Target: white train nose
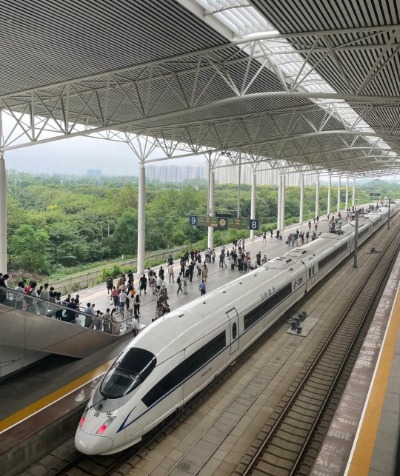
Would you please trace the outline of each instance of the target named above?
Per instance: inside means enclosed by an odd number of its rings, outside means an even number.
[[[75,438],[75,445],[78,450],[82,453],[89,455],[100,455],[105,453],[111,450],[113,445],[112,439],[106,436],[90,435],[86,433],[79,428],[76,433]]]

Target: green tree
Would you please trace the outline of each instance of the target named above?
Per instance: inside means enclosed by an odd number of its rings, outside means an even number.
[[[120,255],[124,254],[128,255],[132,255],[136,253],[137,247],[137,214],[129,211],[125,211],[120,217],[116,223],[115,230],[113,235],[114,249]]]
[[[21,225],[10,238],[10,249],[12,258],[16,259],[21,266],[25,267],[28,271],[43,272],[48,271],[48,260],[49,256],[48,252],[49,246],[49,237],[46,231],[42,229],[36,230],[29,225]]]

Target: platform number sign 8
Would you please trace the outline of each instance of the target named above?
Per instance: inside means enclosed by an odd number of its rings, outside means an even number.
[[[252,230],[258,230],[259,228],[259,220],[254,219],[250,219],[249,222],[249,229]]]
[[[195,226],[197,226],[198,221],[198,217],[196,216],[191,216],[190,215],[189,220],[190,225]]]

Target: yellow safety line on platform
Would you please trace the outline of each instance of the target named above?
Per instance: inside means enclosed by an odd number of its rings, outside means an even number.
[[[352,451],[352,457],[349,463],[345,475],[352,476],[368,475],[373,453],[386,392],[400,326],[400,291],[398,290],[396,296],[377,366],[369,396],[363,416],[362,422],[358,432],[358,437]]]
[[[60,400],[75,391],[82,387],[91,381],[105,373],[106,371],[114,361],[114,359],[107,362],[57,390],[30,405],[4,419],[0,423],[0,434],[21,422],[29,418]]]

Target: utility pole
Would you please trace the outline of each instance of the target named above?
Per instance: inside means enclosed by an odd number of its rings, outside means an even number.
[[[358,226],[359,212],[360,211],[356,210],[355,215],[355,230],[354,247],[355,245],[354,254],[354,262],[353,266],[354,268],[358,268],[357,262],[358,242]]]

